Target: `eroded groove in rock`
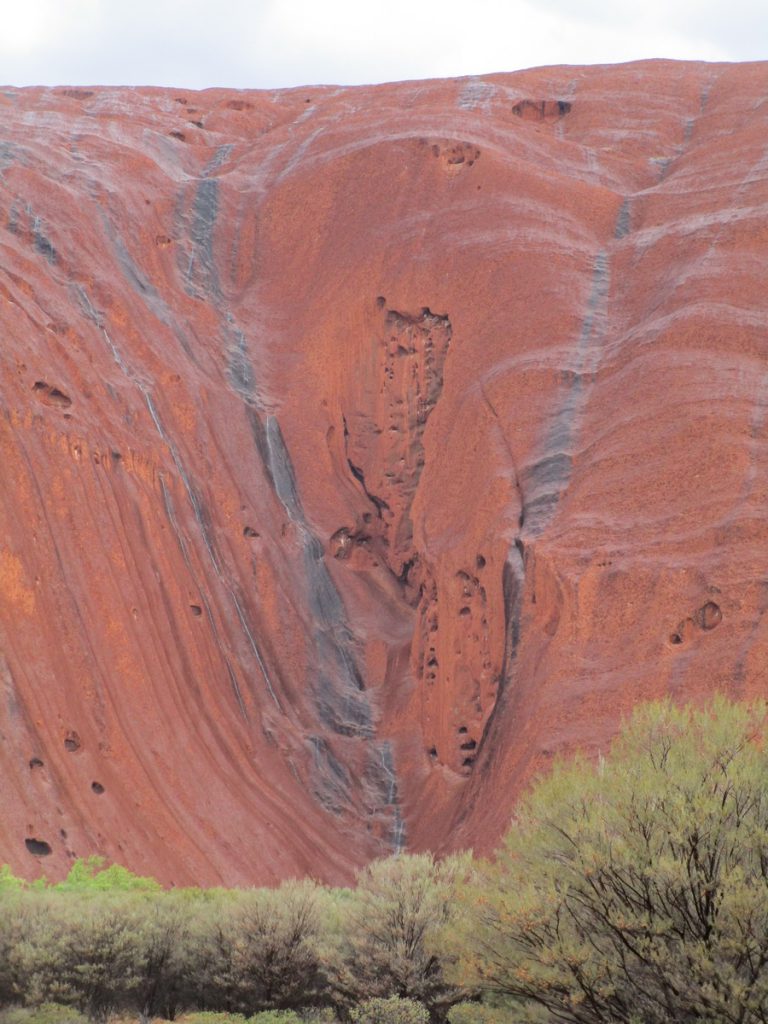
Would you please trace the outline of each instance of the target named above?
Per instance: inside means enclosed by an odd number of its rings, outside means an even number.
[[[378,818],[391,815],[393,819],[390,840],[396,850],[402,849],[404,832],[399,804],[397,780],[389,744],[376,742],[373,710],[365,693],[365,682],[357,663],[356,646],[340,595],[325,564],[323,546],[309,528],[298,492],[292,464],[277,418],[268,417],[265,427],[265,439],[271,477],[277,495],[293,525],[297,528],[304,557],[309,617],[307,628],[313,635],[315,658],[306,688],[313,693],[320,722],[335,734],[369,741],[367,775],[372,787],[383,791],[368,809]],[[330,749],[314,737],[315,767],[323,760],[337,780],[340,774]],[[346,793],[348,802],[352,803],[353,795],[349,787],[342,790],[335,786],[333,806]]]
[[[374,508],[389,567],[396,577],[402,577],[405,564],[415,556],[410,510],[424,465],[423,435],[428,420],[442,393],[444,368],[452,336],[449,316],[433,314],[427,306],[418,314],[409,314],[390,309],[383,311],[383,324],[374,355],[376,366],[374,380],[368,383],[367,407],[358,408],[343,417],[346,456],[350,470]]]

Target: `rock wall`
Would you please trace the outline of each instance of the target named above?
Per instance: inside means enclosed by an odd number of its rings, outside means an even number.
[[[62,875],[73,857],[99,853],[170,883],[269,883],[303,873],[342,883],[367,859],[399,849],[494,848],[527,781],[561,751],[606,749],[622,718],[641,698],[701,699],[718,688],[736,697],[765,696],[768,525],[768,294],[763,283],[768,244],[768,66],[652,62],[611,67],[555,68],[453,81],[264,92],[60,88],[0,90],[0,822],[0,860],[27,874]]]

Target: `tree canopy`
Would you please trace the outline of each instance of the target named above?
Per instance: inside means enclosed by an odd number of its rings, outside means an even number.
[[[581,1024],[663,1024],[689,1021],[737,1024],[768,1021],[768,754],[762,742],[766,708],[731,704],[719,698],[704,709],[678,708],[667,702],[640,707],[605,759],[596,765],[583,758],[559,766],[530,792],[494,863],[481,866],[476,881],[463,890],[464,921],[456,939],[465,981],[510,998],[515,1021],[557,1021]]]

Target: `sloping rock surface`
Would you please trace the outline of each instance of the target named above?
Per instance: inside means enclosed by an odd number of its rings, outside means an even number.
[[[606,749],[623,716],[641,698],[765,695],[768,651],[768,66],[647,62],[616,67],[556,68],[454,81],[264,92],[60,88],[0,90],[0,860],[26,874],[62,875],[73,857],[100,853],[171,884],[268,883],[302,873],[341,883],[365,860],[398,849],[494,848],[527,781],[559,752]]]

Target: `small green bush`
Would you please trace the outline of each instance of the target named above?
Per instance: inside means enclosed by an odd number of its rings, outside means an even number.
[[[207,1011],[200,1011],[184,1015],[180,1020],[182,1024],[246,1024],[246,1019],[245,1015],[238,1013]],[[263,1024],[260,1020],[259,1024]]]
[[[88,1018],[73,1007],[51,1002],[47,1002],[35,1007],[12,1007],[0,1012],[0,1024],[88,1024]]]
[[[295,1012],[291,1010],[267,1010],[259,1012],[248,1018],[247,1024],[302,1024],[302,1018]]]
[[[353,1024],[429,1024],[429,1012],[423,1004],[414,1000],[393,996],[386,998],[375,998],[366,1000],[350,1010],[350,1018]]]
[[[508,1012],[504,1010],[487,1006],[477,1002],[462,1002],[452,1007],[449,1011],[447,1017],[448,1024],[512,1024],[516,1018],[510,1016]]]

